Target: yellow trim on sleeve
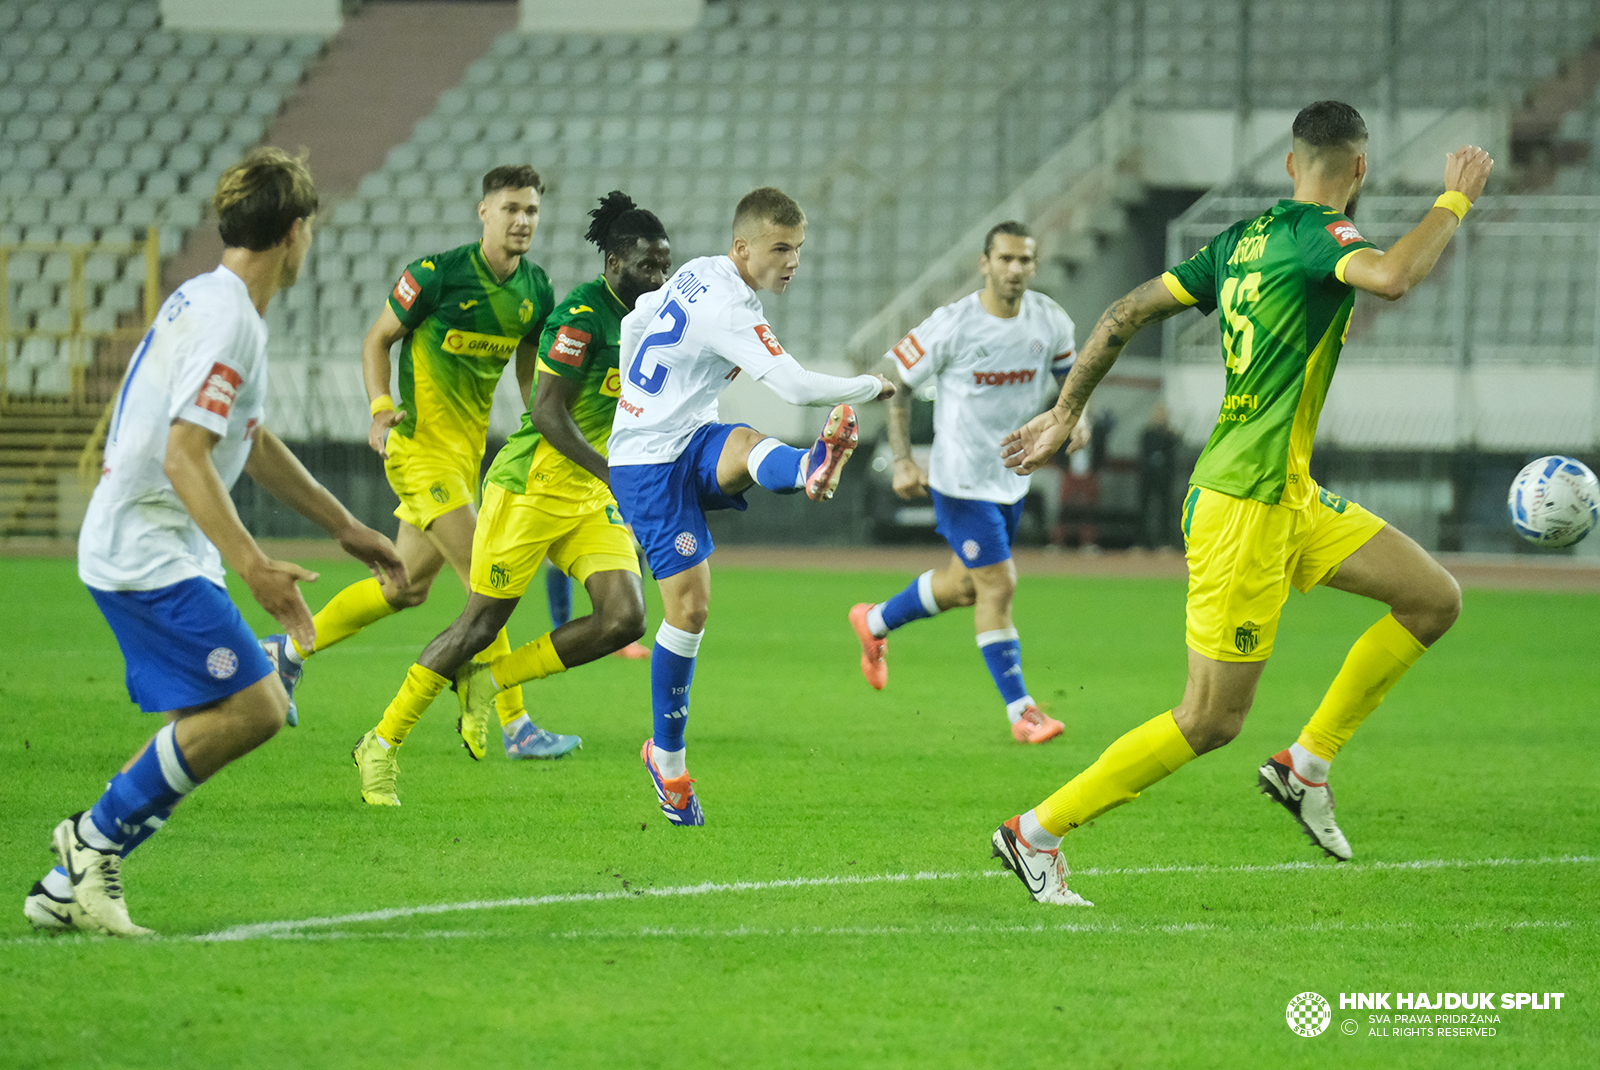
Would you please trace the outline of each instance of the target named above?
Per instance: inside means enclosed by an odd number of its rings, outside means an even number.
[[[1341,283],[1347,284],[1345,277],[1345,270],[1348,263],[1355,255],[1366,250],[1362,249],[1358,249],[1352,251],[1344,256],[1337,262],[1334,273],[1337,280]]]
[[[1164,272],[1161,278],[1173,297],[1182,304],[1186,306],[1195,306],[1199,299],[1189,293],[1171,272]]]

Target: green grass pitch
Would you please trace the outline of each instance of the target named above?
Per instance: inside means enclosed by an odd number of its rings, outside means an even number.
[[[667,826],[637,755],[649,728],[648,666],[611,659],[526,688],[536,721],[585,736],[584,750],[558,763],[471,762],[454,735],[454,698],[442,695],[401,753],[400,810],[363,806],[348,751],[379,714],[418,651],[461,606],[460,588],[443,578],[432,601],[313,659],[299,697],[303,721],[201,788],[123,870],[133,917],[165,935],[145,942],[34,936],[20,914],[23,893],[48,867],[51,826],[94,800],[104,780],[157,725],[127,703],[118,649],[67,560],[0,560],[0,863],[11,898],[0,924],[0,1068],[545,1067],[1579,1067],[1599,1064],[1600,827],[1593,724],[1600,684],[1600,598],[1469,590],[1460,624],[1407,677],[1334,765],[1342,823],[1357,853],[1349,865],[1319,858],[1287,815],[1255,792],[1254,767],[1292,739],[1376,606],[1330,591],[1294,597],[1244,735],[1067,839],[1074,886],[1093,909],[1039,907],[988,855],[989,831],[1066,781],[1120,732],[1172,705],[1183,687],[1182,588],[1177,582],[1024,577],[1016,605],[1029,685],[1068,725],[1064,738],[1036,748],[1013,743],[962,610],[912,626],[890,640],[890,689],[875,694],[861,681],[847,607],[897,591],[911,576],[719,570],[693,696],[689,763],[711,824],[699,831]],[[1406,1036],[1368,1010],[1339,1010],[1339,992],[1565,992],[1561,1010],[1499,1010],[1494,1036]],[[1311,1039],[1289,1031],[1284,1007],[1304,990],[1333,1001],[1333,1027]],[[329,561],[307,597],[317,607],[360,569]],[[548,626],[538,590],[511,625],[517,642]],[[236,588],[252,625],[269,622]]]

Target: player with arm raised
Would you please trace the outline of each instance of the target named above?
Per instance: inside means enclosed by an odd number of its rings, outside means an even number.
[[[604,254],[603,274],[574,288],[554,310],[540,340],[537,386],[532,406],[489,468],[472,550],[472,592],[460,617],[425,649],[380,721],[358,744],[353,755],[361,775],[363,800],[375,805],[398,805],[396,751],[432,700],[454,679],[462,706],[461,736],[476,743],[475,758],[487,749],[487,729],[500,687],[541,679],[613,652],[644,634],[645,620],[643,589],[633,541],[608,487],[609,470],[604,453],[619,395],[618,357],[622,319],[641,294],[660,287],[670,270],[670,243],[660,221],[617,190],[602,200],[587,236]],[[502,630],[544,559],[585,585],[594,608],[591,614],[561,624],[537,639],[486,663],[470,660]],[[512,758],[559,758],[582,744],[578,736],[554,734],[533,725],[526,714],[510,719],[500,712],[503,749]]]
[[[1188,260],[1119,300],[1102,316],[1053,408],[1004,440],[1007,463],[1026,473],[1044,464],[1066,438],[1094,387],[1138,329],[1192,306],[1221,312],[1227,391],[1218,422],[1195,468],[1181,515],[1190,574],[1187,601],[1188,680],[1181,703],[1116,740],[1094,764],[1041,804],[995,829],[992,848],[1040,903],[1083,903],[1066,885],[1059,845],[1064,834],[1138,794],[1191,760],[1234,739],[1249,711],[1290,587],[1306,592],[1318,583],[1384,602],[1391,610],[1358,640],[1298,740],[1260,766],[1261,789],[1289,810],[1318,847],[1341,861],[1353,854],[1334,818],[1328,763],[1401,676],[1452,625],[1460,610],[1460,591],[1450,574],[1411,539],[1355,503],[1317,487],[1308,468],[1317,423],[1347,328],[1357,288],[1396,301],[1428,274],[1486,181],[1493,164],[1484,150],[1469,145],[1446,157],[1445,192],[1416,227],[1383,253],[1361,237],[1350,217],[1366,173],[1366,126],[1353,107],[1326,100],[1305,107],[1295,119],[1287,170],[1294,183],[1293,197],[1228,229]]]
[[[901,498],[933,497],[938,530],[954,553],[944,568],[927,571],[886,602],[857,604],[848,615],[862,647],[861,668],[869,683],[880,691],[887,683],[886,636],[894,629],[957,606],[973,606],[978,647],[1003,701],[1016,741],[1041,744],[1063,732],[1061,721],[1043,715],[1026,688],[1021,669],[1020,640],[1011,615],[1017,575],[1011,551],[1030,480],[1006,468],[992,444],[1041,409],[1044,383],[1057,384],[1070,368],[1074,349],[1074,323],[1054,300],[1027,288],[1037,269],[1036,245],[1025,224],[1008,220],[989,230],[979,265],[985,288],[936,311],[885,355],[896,362],[904,385],[890,402],[890,440],[894,453],[894,489]],[[907,412],[910,389],[936,382],[935,433],[929,472],[925,473],[911,456]]]
[[[494,391],[513,353],[524,405],[529,400],[537,340],[553,304],[553,291],[544,270],[524,258],[538,225],[543,180],[531,165],[506,165],[484,175],[478,213],[484,229],[478,241],[413,261],[403,272],[363,342],[363,370],[372,416],[368,442],[384,459],[386,476],[399,501],[397,545],[407,564],[409,583],[402,588],[366,579],[340,591],[315,615],[316,639],[310,647],[278,634],[262,641],[291,697],[291,724],[295,716],[293,694],[306,658],[347,638],[380,619],[424,602],[440,570],[447,562],[470,591],[470,555],[476,519],[477,488]],[[523,713],[520,689],[512,689],[499,698],[504,714],[513,719]],[[391,347],[400,341],[398,406],[390,395]],[[500,634],[482,657],[509,652],[509,638]]]
[[[757,291],[784,292],[797,270],[806,219],[798,204],[777,189],[760,188],[742,198],[735,212],[730,253],[685,263],[662,288],[643,296],[622,324],[622,390],[609,447],[611,486],[624,516],[633,526],[662,594],[665,620],[657,632],[651,658],[653,733],[640,752],[665,816],[676,825],[702,825],[705,817],[687,774],[684,737],[694,665],[704,630],[710,593],[709,557],[714,549],[704,514],[711,509],[746,509],[743,492],[754,483],[780,494],[803,491],[814,501],[831,497],[858,435],[852,404],[891,396],[895,388],[881,375],[839,377],[806,371],[785,351],[766,322]],[[748,426],[718,423],[717,397],[744,370],[791,404],[834,404],[822,435],[810,450],[790,447]]]
[[[225,590],[224,562],[244,580],[256,601],[302,642],[311,642],[313,620],[296,584],[317,576],[293,563],[270,560],[241,523],[228,492],[242,472],[335,537],[347,551],[394,584],[407,582],[401,559],[387,538],[356,521],[262,423],[268,375],[264,314],[273,295],[294,283],[310,245],[317,195],[305,164],[275,148],[260,148],[222,175],[213,199],[225,248],[219,268],[183,283],[164,303],[129,364],[111,420],[102,474],[88,508],[79,542],[79,572],[125,655],[127,691],[143,711],[162,713],[168,722],[112,779],[93,808],[61,821],[51,843],[60,864],[28,893],[24,913],[38,929],[103,931],[126,937],[148,933],[130,920],[120,880],[120,860],[161,827],[179,801],[218,770],[269,740],[284,724],[289,701],[272,666]]]

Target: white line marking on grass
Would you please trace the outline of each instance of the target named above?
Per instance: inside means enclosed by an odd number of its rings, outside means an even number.
[[[746,925],[725,929],[693,927],[643,927],[636,929],[595,929],[554,931],[543,935],[560,940],[612,940],[661,938],[678,939],[733,939],[751,937],[879,937],[1041,934],[1070,932],[1100,935],[1222,935],[1267,928],[1276,934],[1288,932],[1375,932],[1438,927],[1453,931],[1497,929],[1568,929],[1575,923],[1567,920],[1517,920],[1501,922],[1374,922],[1355,924],[1329,923],[1259,926],[1240,926],[1202,922],[1143,925],[1080,923],[1073,922],[1023,925],[839,926],[754,927]],[[268,940],[313,942],[352,939],[415,940],[505,940],[505,930],[491,929],[476,931],[366,931],[286,932],[273,934]]]
[[[711,894],[770,891],[783,889],[850,886],[927,881],[969,880],[1011,875],[1001,868],[974,872],[864,875],[781,879],[766,881],[706,882],[690,885],[445,903],[384,909],[336,916],[246,924],[188,938],[203,942],[241,941],[297,934],[304,930],[328,930],[351,924],[465,912],[650,898],[693,897]],[[1089,867],[1075,872],[1080,876],[1126,876],[1203,873],[1367,872],[1586,864],[1600,860],[1586,854],[1532,859],[1445,859],[1402,862],[1334,863],[1301,862],[1264,865],[1213,866],[1209,865],[1114,868]]]

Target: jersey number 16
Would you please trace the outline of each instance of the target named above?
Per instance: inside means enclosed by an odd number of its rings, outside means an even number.
[[[1221,290],[1219,303],[1224,316],[1223,339],[1228,371],[1243,375],[1252,361],[1253,351],[1254,322],[1249,318],[1248,305],[1259,298],[1260,272],[1251,272],[1241,279],[1233,277],[1226,279]]]

